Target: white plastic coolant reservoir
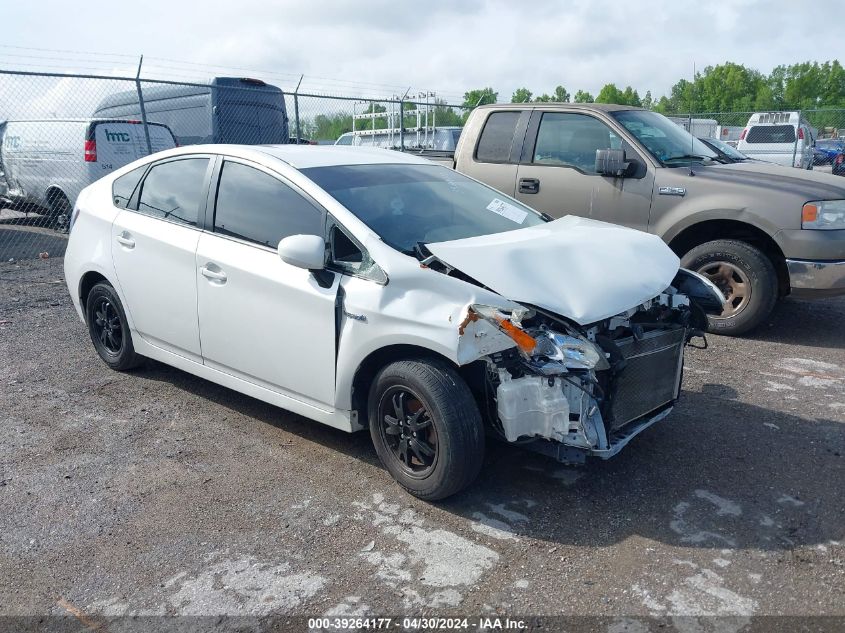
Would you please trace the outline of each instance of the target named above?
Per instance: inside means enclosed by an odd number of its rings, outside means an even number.
[[[505,370],[499,370],[500,383],[497,389],[497,403],[498,415],[508,441],[514,441],[520,437],[540,436],[547,438],[567,435],[569,428],[569,405],[559,380],[550,386],[546,377],[528,376],[515,379]]]

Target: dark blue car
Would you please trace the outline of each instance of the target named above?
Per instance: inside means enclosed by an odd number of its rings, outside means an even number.
[[[832,164],[835,157],[839,154],[845,152],[845,140],[841,139],[824,139],[815,141],[814,152],[814,165],[827,165]]]

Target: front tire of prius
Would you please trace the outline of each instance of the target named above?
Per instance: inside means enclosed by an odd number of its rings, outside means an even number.
[[[484,453],[484,431],[480,413],[468,386],[453,368],[442,362],[426,360],[402,360],[388,365],[378,373],[369,391],[368,414],[371,437],[381,462],[399,484],[415,497],[430,501],[444,499],[469,485],[480,472]]]
[[[137,367],[143,362],[143,358],[135,352],[124,309],[113,287],[104,281],[93,286],[86,299],[85,310],[86,321],[92,342],[101,359],[113,370],[124,371]]]
[[[768,317],[775,305],[778,295],[778,278],[773,263],[761,250],[745,242],[727,239],[708,242],[691,249],[681,260],[681,266],[699,273],[711,280],[723,293],[727,301],[725,311],[719,316],[708,316],[708,332],[732,336],[746,334]]]

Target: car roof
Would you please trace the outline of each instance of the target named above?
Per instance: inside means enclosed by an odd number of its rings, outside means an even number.
[[[528,102],[524,103],[508,103],[487,104],[479,107],[481,109],[552,109],[578,109],[609,112],[628,110],[644,110],[640,107],[624,105],[599,103],[546,102]]]
[[[371,147],[325,145],[306,145],[294,144],[272,145],[205,144],[185,146],[159,153],[161,157],[191,154],[222,154],[262,161],[268,156],[284,162],[297,169],[330,166],[376,164],[412,164],[433,165],[428,159],[393,150]]]
[[[272,145],[261,146],[256,149],[281,160],[298,169],[314,167],[345,165],[406,163],[415,164],[431,164],[429,160],[393,150],[380,148],[348,146]]]

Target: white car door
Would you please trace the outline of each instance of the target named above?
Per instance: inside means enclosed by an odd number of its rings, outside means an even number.
[[[237,159],[225,159],[220,170],[215,206],[207,212],[214,232],[201,234],[196,255],[196,275],[202,355],[206,365],[313,405],[333,406],[335,390],[336,328],[335,303],[340,275],[330,274],[320,281],[311,272],[283,263],[277,253],[278,242],[285,236],[297,234],[325,235],[325,212],[278,175],[257,165]]]
[[[201,362],[198,321],[195,255],[199,238],[198,219],[204,211],[211,165],[209,156],[186,156],[157,163],[152,166],[127,206],[116,218],[112,226],[112,257],[119,285],[125,299],[126,308],[139,335],[150,344]]]

